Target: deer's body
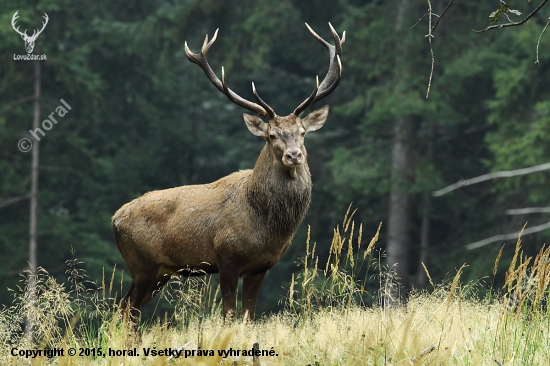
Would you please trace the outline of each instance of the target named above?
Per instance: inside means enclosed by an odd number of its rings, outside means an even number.
[[[297,229],[307,212],[311,199],[312,184],[304,142],[305,135],[322,127],[328,115],[328,106],[318,109],[302,119],[300,115],[306,108],[335,89],[342,75],[339,57],[342,42],[331,26],[336,45],[332,46],[310,30],[330,51],[331,61],[327,76],[321,85],[317,85],[312,95],[297,107],[293,113],[284,117],[278,116],[257,94],[253,85],[253,92],[259,104],[244,100],[226,86],[222,68],[222,82],[217,78],[206,61],[206,53],[216,37],[210,42],[206,39],[200,54],[194,54],[186,47],[187,56],[193,62],[201,66],[213,84],[234,102],[268,119],[268,123],[258,117],[244,114],[245,123],[252,134],[262,137],[266,141],[253,170],[239,171],[209,184],[186,186],[150,192],[121,207],[113,216],[112,223],[117,245],[128,265],[132,278],[132,285],[119,306],[124,310],[129,304],[133,318],[137,319],[140,310],[169,279],[172,274],[195,275],[219,272],[224,315],[235,314],[238,277],[243,277],[242,312],[254,319],[257,297],[266,273],[286,252]]]
[[[273,266],[287,250],[296,230],[306,214],[311,198],[312,183],[307,165],[301,166],[297,172],[297,179],[291,177],[288,169],[272,169],[268,149],[264,148],[254,170],[239,171],[210,184],[185,186],[150,192],[123,206],[113,216],[112,224],[119,248],[133,275],[156,273],[156,283],[166,281],[166,276],[184,268],[198,269],[208,273],[217,273],[220,262],[234,262],[239,268],[239,277],[264,272]]]

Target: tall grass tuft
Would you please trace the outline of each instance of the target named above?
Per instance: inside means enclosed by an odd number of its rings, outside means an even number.
[[[365,246],[363,242],[363,228],[361,224],[357,230],[353,218],[356,211],[351,211],[351,204],[344,216],[344,221],[333,230],[333,236],[325,266],[319,266],[319,256],[316,250],[315,241],[310,251],[310,229],[309,227],[306,242],[306,253],[302,260],[303,266],[302,272],[292,276],[288,298],[288,307],[290,312],[307,318],[318,311],[330,311],[334,309],[344,309],[348,311],[355,306],[364,306],[375,298],[376,294],[370,291],[368,287],[370,275],[376,262],[373,256],[375,246],[381,227],[381,223],[369,244]],[[377,266],[379,270],[383,267]]]
[[[469,268],[464,264],[442,283],[435,283],[425,267],[431,286],[431,290],[413,290],[407,302],[386,307],[384,302],[393,274],[381,262],[382,253],[376,247],[381,225],[377,228],[371,240],[363,242],[363,226],[353,221],[354,211],[349,207],[342,223],[335,228],[327,260],[321,264],[320,250],[308,231],[301,270],[292,276],[284,311],[251,322],[246,319],[224,324],[221,314],[219,288],[210,277],[176,277],[156,297],[175,305],[173,313],[142,322],[141,337],[136,337],[118,312],[116,299],[120,296],[114,268],[103,275],[98,284],[89,280],[77,258],[69,259],[66,282],[60,284],[43,267],[27,273],[13,292],[13,303],[0,311],[0,364],[7,365],[263,365],[547,365],[550,358],[550,316],[548,305],[550,278],[550,249],[545,245],[535,257],[524,256],[519,237],[513,259],[506,273],[505,286],[500,289],[487,288],[485,298],[477,296],[482,282],[462,283],[461,276]],[[13,348],[23,350],[64,348],[64,355],[52,358],[40,357],[28,359],[10,354]],[[102,354],[67,355],[69,347],[79,350],[102,350]],[[146,356],[144,351],[177,350],[182,355],[167,354]],[[248,353],[257,341],[264,355],[255,359]],[[30,297],[29,278],[34,279],[36,296]],[[492,273],[495,278],[502,253],[500,249]],[[217,353],[239,350],[240,354]],[[124,353],[136,349],[139,355]]]

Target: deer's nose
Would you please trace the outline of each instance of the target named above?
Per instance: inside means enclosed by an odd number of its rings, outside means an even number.
[[[301,151],[298,149],[294,149],[296,150],[290,150],[285,153],[285,158],[289,166],[290,165],[297,165],[301,164],[303,159],[303,155]]]

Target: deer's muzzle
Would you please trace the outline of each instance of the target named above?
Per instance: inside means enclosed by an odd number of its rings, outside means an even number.
[[[289,149],[284,153],[283,160],[283,164],[290,167],[295,167],[302,164],[304,161],[302,152],[298,149]]]

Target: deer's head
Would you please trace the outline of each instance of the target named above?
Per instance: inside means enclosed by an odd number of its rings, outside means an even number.
[[[307,155],[304,145],[304,138],[306,133],[318,130],[322,127],[328,115],[329,106],[327,105],[310,113],[303,119],[294,114],[283,117],[279,116],[275,116],[266,122],[259,117],[247,114],[243,114],[244,119],[247,126],[251,133],[257,136],[263,137],[266,141],[273,156],[285,166],[289,168],[295,168],[305,163]]]
[[[38,30],[34,30],[32,35],[30,36],[27,35],[27,29],[23,32],[19,31],[19,25],[16,29],[16,20],[19,16],[18,15],[18,11],[16,11],[12,18],[11,24],[13,28],[21,37],[24,40],[27,53],[32,53],[37,38],[42,32],[45,28],[47,24],[49,19],[46,13],[43,17],[46,21],[41,24],[43,24],[42,29]]]
[[[312,112],[302,120],[301,115],[310,105],[331,93],[338,85],[342,76],[342,67],[340,59],[343,45],[345,41],[345,34],[340,38],[330,23],[329,24],[336,45],[331,45],[314,32],[306,23],[307,27],[314,37],[328,49],[330,58],[329,70],[321,83],[316,78],[316,85],[313,93],[296,108],[290,115],[282,117],[277,115],[273,109],[259,97],[253,82],[252,90],[257,103],[246,100],[227,87],[224,70],[222,66],[222,80],[220,81],[207,62],[206,55],[210,47],[215,41],[217,37],[218,29],[210,42],[207,35],[199,54],[192,53],[185,42],[185,49],[188,59],[201,67],[211,82],[234,103],[256,113],[260,117],[243,113],[244,121],[251,133],[265,139],[273,156],[277,158],[283,166],[293,169],[305,163],[306,159],[306,152],[304,146],[304,138],[306,133],[318,130],[322,127],[328,115],[329,107],[325,106]]]

